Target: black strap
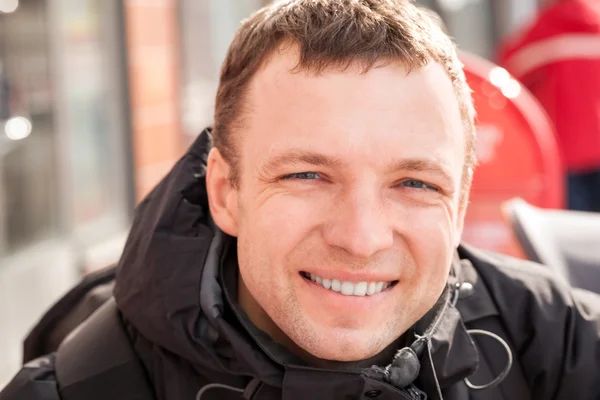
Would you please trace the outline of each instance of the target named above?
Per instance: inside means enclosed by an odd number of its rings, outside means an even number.
[[[113,265],[104,269],[90,273],[83,278],[81,282],[74,287],[48,310],[28,335],[24,342],[23,349],[23,364],[48,354],[55,352],[60,344],[71,331],[88,317],[102,304],[112,296],[112,290],[116,273],[116,266]]]
[[[156,400],[140,363],[131,346],[114,300],[112,297],[71,334],[59,347],[56,358],[56,375],[62,400]]]

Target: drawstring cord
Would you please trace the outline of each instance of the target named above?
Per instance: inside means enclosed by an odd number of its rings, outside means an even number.
[[[475,385],[470,382],[468,378],[465,378],[464,381],[469,389],[478,391],[487,389],[492,388],[496,386],[502,382],[508,375],[512,367],[513,363],[513,357],[512,352],[507,342],[499,336],[491,332],[483,330],[475,329],[466,331],[472,336],[477,335],[486,336],[496,340],[503,346],[507,354],[508,359],[506,368],[494,379],[490,382],[486,384],[480,385]]]
[[[244,398],[248,400],[252,400],[256,394],[262,386],[262,382],[257,378],[253,378],[244,389],[239,388],[223,384],[217,383],[208,384],[201,388],[198,392],[195,400],[202,400],[203,395],[209,390],[214,389],[224,389],[232,391],[243,394]]]
[[[499,336],[491,332],[478,329],[466,330],[470,336],[486,336],[495,340],[501,344],[507,353],[507,365],[503,371],[498,376],[488,383],[480,385],[476,385],[470,382],[468,378],[464,379],[466,386],[473,391],[479,391],[494,388],[506,379],[513,365],[513,356],[510,347],[506,341]],[[434,379],[436,386],[436,390],[440,400],[443,400],[441,389],[433,361],[432,350],[432,341],[431,339],[439,321],[435,321],[431,329],[422,336],[418,336],[417,342],[425,340],[429,360],[432,370]],[[451,301],[447,301],[443,310],[445,311],[448,305],[455,306],[459,296],[459,284],[457,284],[449,297]]]
[[[428,357],[431,367],[433,373],[433,377],[436,385],[436,389],[438,396],[440,400],[443,400],[443,396],[441,390],[441,389],[435,368],[432,355],[432,342],[430,337],[428,338],[427,339],[427,349]]]
[[[205,386],[201,388],[198,392],[196,396],[196,400],[201,400],[204,394],[209,390],[218,388],[223,389],[225,389],[240,393],[244,393],[244,389],[242,389],[227,385],[223,384],[216,383],[212,383]]]
[[[456,303],[458,296],[457,290],[449,285],[446,288],[444,295],[445,300],[443,305],[435,317],[433,322],[423,335],[416,335],[417,339],[411,346],[418,355],[421,351],[424,342],[426,349],[436,387],[437,394],[440,400],[443,400],[443,397],[440,384],[438,379],[432,354],[432,337],[434,333],[438,328],[448,307],[453,307]]]
[[[481,385],[475,385],[470,382],[468,378],[465,378],[464,381],[468,388],[472,390],[477,391],[488,389],[495,387],[503,381],[508,376],[513,364],[513,356],[509,345],[503,338],[491,332],[478,329],[467,330],[467,333],[471,336],[477,336],[475,335],[485,336],[494,339],[502,345],[507,354],[507,366],[500,374],[489,383]],[[454,295],[451,303],[453,307],[457,304],[459,297],[461,283],[457,282],[453,288]]]

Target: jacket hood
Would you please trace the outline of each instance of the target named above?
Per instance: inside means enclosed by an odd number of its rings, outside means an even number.
[[[137,208],[129,237],[119,264],[114,294],[118,306],[127,322],[146,339],[155,345],[187,361],[199,371],[211,371],[252,378],[271,386],[288,390],[312,374],[327,374],[328,371],[279,364],[242,325],[238,318],[225,317],[227,302],[223,287],[219,284],[219,271],[229,238],[215,226],[210,217],[205,182],[206,157],[210,148],[210,130],[205,130],[168,174]],[[420,363],[412,380],[427,388],[438,388],[428,397],[434,399],[440,390],[472,374],[478,364],[477,351],[455,306],[461,279],[461,266],[456,261],[446,290],[436,305],[414,328],[416,335],[412,348]],[[390,386],[394,386],[394,377],[404,367],[401,351],[387,366],[345,371],[330,371],[337,379],[328,379],[329,384],[337,387],[336,398],[341,390],[350,390],[352,381],[381,381]],[[339,380],[344,376],[350,381],[341,385]]]
[[[259,373],[266,382],[281,381],[280,371],[268,357],[255,350],[243,332],[223,319],[224,305],[223,290],[218,282],[218,269],[227,237],[213,223],[210,217],[205,182],[206,157],[210,148],[210,134],[208,130],[200,135],[187,152],[164,178],[137,207],[128,239],[118,265],[114,296],[118,306],[126,320],[144,337],[151,342],[203,369],[214,369],[236,375],[253,375]]]

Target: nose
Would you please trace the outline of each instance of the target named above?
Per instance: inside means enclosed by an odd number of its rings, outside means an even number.
[[[394,236],[392,222],[387,214],[384,201],[379,194],[363,190],[363,191],[346,195],[343,200],[338,203],[326,227],[324,235],[328,245],[340,248],[355,257],[365,259],[393,246]]]

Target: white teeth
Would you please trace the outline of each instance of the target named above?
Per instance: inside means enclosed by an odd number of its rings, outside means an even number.
[[[354,285],[350,282],[343,282],[341,286],[341,293],[345,295],[353,295],[354,291]]]
[[[377,292],[377,283],[375,282],[370,282],[368,286],[367,293],[367,295],[372,295]]]
[[[358,296],[364,296],[367,294],[368,284],[368,283],[363,281],[359,283],[354,286],[354,290],[353,295]]]
[[[341,284],[339,280],[334,280],[336,279],[332,280],[331,290],[338,292],[342,291],[341,290]]]
[[[369,282],[365,281],[354,283],[345,281],[343,282],[335,279],[331,280],[322,278],[313,274],[307,276],[314,282],[320,285],[326,289],[329,289],[347,296],[363,296],[367,295],[370,296],[381,292],[391,286],[391,282]]]

